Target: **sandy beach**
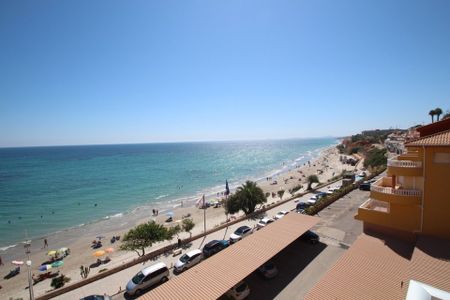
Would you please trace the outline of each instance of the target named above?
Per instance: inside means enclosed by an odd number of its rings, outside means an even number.
[[[48,248],[44,248],[44,243],[43,239],[31,241],[31,247],[32,273],[39,274],[38,268],[40,264],[48,260],[46,253],[50,250],[54,250],[64,247],[70,248],[71,254],[64,259],[64,265],[58,268],[62,273],[71,278],[71,283],[82,280],[79,269],[81,265],[88,266],[95,262],[97,258],[93,256],[94,250],[90,247],[92,241],[98,236],[104,236],[102,249],[112,247],[115,251],[109,255],[111,262],[91,269],[89,276],[96,274],[103,269],[109,269],[137,257],[136,252],[126,252],[118,250],[120,242],[110,243],[111,236],[123,235],[131,228],[138,224],[153,220],[159,223],[164,223],[167,217],[163,209],[157,217],[152,215],[152,207],[136,209],[128,214],[116,216],[96,223],[61,231],[46,237],[48,242]],[[352,170],[356,167],[342,164],[339,159],[339,153],[335,147],[331,147],[322,151],[319,157],[313,161],[293,168],[284,173],[272,178],[264,178],[257,184],[267,193],[275,193],[276,197],[268,196],[268,204],[280,201],[277,192],[281,189],[285,190],[283,200],[293,197],[288,191],[301,183],[304,187],[296,192],[300,193],[306,189],[306,178],[312,174],[318,175],[320,182],[324,182],[345,170]],[[26,260],[25,252],[22,245],[17,246],[0,252],[4,265],[0,266],[1,277],[0,282],[0,298],[5,299],[12,297],[28,297],[27,267],[23,264],[20,274],[8,280],[2,278],[15,266],[11,264],[11,260]],[[168,226],[180,223],[183,215],[190,214],[196,224],[191,234],[201,233],[203,229],[203,217],[204,211],[195,207],[193,203],[183,203],[183,207],[173,208],[173,221]],[[211,207],[206,210],[206,225],[208,229],[213,228],[225,222],[226,218],[223,207],[215,208]],[[50,278],[34,285],[35,296],[40,296],[50,289]],[[156,244],[145,251],[147,252],[176,241],[174,240]],[[181,233],[180,238],[189,238],[189,233]],[[57,269],[52,269],[54,273]]]

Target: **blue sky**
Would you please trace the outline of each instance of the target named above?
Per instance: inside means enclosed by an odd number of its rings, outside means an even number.
[[[123,143],[174,141],[283,138],[347,135],[371,128],[406,127],[431,121],[427,111],[436,107],[450,110],[450,1],[322,1],[77,1],[11,1],[0,1],[0,146]]]

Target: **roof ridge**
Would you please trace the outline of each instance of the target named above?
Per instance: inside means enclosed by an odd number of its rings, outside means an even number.
[[[450,129],[446,129],[448,130],[445,130],[438,132],[432,134],[427,136],[417,138],[413,140],[412,140],[405,144],[405,146],[407,146],[416,142],[424,141],[428,139],[431,139],[437,136],[442,135],[449,133],[450,133]],[[450,145],[450,142],[447,144]]]

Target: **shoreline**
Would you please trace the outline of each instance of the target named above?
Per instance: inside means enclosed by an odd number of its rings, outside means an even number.
[[[204,188],[195,195],[190,194],[165,201],[157,201],[166,197],[166,195],[158,196],[153,203],[143,204],[139,204],[131,207],[125,211],[120,212],[110,215],[104,216],[98,219],[91,220],[83,223],[67,227],[60,230],[49,232],[43,235],[33,236],[26,239],[27,240],[38,241],[72,230],[76,230],[85,226],[94,226],[99,223],[118,217],[127,217],[131,215],[136,211],[143,210],[150,210],[154,208],[164,213],[170,211],[179,207],[181,203],[188,206],[194,206],[196,201],[204,194],[207,201],[217,198],[217,190],[219,186]],[[238,181],[229,182],[230,191],[234,191],[238,187],[243,184],[245,180],[250,180],[259,183],[263,182],[268,177],[276,178],[291,171],[291,169],[298,167],[303,166],[304,162],[314,160],[320,157],[324,151],[334,147],[340,143],[337,142],[329,146],[321,147],[305,153],[296,158],[288,160],[292,164],[284,165],[284,161],[280,162],[282,167],[266,171],[262,174],[248,175],[244,181]],[[0,255],[7,257],[9,249],[20,247],[25,240],[20,241],[12,242],[11,244],[0,247]],[[223,191],[225,186],[224,182],[219,193]]]
[[[33,261],[32,272],[38,274],[37,267],[47,258],[46,251],[68,246],[71,250],[71,255],[64,259],[65,265],[60,268],[63,273],[71,278],[73,282],[80,281],[79,269],[80,265],[88,265],[94,262],[96,258],[91,255],[96,250],[90,249],[90,243],[97,236],[101,235],[106,237],[103,243],[104,248],[109,247],[115,247],[115,252],[108,256],[113,260],[104,267],[110,268],[121,264],[137,257],[136,253],[117,250],[121,242],[110,244],[109,237],[117,235],[123,236],[130,229],[141,223],[151,220],[170,226],[180,223],[183,215],[190,214],[196,224],[192,232],[193,235],[203,232],[203,210],[195,207],[195,200],[183,203],[183,207],[174,203],[176,207],[171,206],[160,210],[160,214],[152,217],[152,211],[154,207],[146,206],[137,207],[126,214],[106,219],[84,226],[63,230],[47,237],[49,248],[43,249],[43,238],[32,240],[31,251],[31,260]],[[325,165],[330,164],[330,170],[319,175],[320,181],[325,181],[332,177],[332,170],[338,173],[344,168],[355,168],[340,163],[337,148],[333,145],[319,150],[310,165],[303,163],[294,168],[289,166],[282,172],[277,175],[278,184],[274,185],[264,177],[257,184],[267,193],[275,193],[282,188],[286,191],[283,200],[293,196],[287,191],[292,187],[304,182],[305,178],[310,174],[318,174],[317,169],[322,169]],[[21,272],[18,276],[7,281],[0,279],[0,284],[4,287],[0,291],[0,295],[7,297],[26,296],[26,272]],[[4,273],[13,267],[9,262],[14,259],[24,260],[25,254],[19,243],[17,246],[0,253],[5,264],[0,270]],[[225,223],[226,216],[222,207],[216,208],[210,208],[206,209],[207,221],[207,230]],[[35,295],[42,295],[49,287],[51,281],[47,280],[34,286]],[[169,210],[173,211],[173,221],[169,224],[164,222],[167,217],[165,212]],[[173,240],[154,244],[150,250],[154,250],[173,242]],[[276,194],[275,198],[269,195],[267,204],[279,202],[280,198]],[[190,234],[182,232],[180,238],[187,238]],[[90,274],[96,274],[99,269],[92,269]],[[235,216],[242,216],[242,212]]]

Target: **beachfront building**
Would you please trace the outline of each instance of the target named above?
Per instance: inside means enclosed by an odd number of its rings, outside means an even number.
[[[356,219],[363,221],[365,232],[381,232],[413,240],[420,234],[450,239],[450,186],[448,185],[450,176],[450,120],[447,119],[417,128],[420,137],[405,144],[406,152],[388,161],[387,176],[380,179],[371,186],[370,198],[359,207]]]
[[[407,152],[388,161],[387,175],[378,180],[371,188],[370,198],[360,206],[355,217],[363,222],[364,232],[338,261],[308,293],[305,299],[402,299],[411,300],[450,299],[450,138],[450,119],[418,128],[419,138],[406,143]]]

